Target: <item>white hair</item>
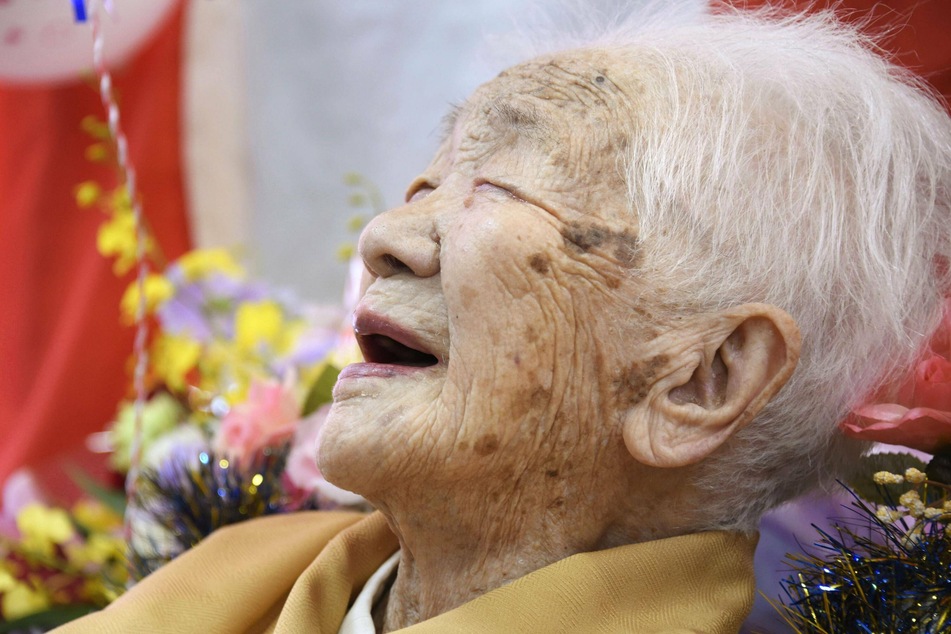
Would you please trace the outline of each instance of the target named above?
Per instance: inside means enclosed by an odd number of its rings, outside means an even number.
[[[685,311],[715,310],[748,302],[764,302],[783,308],[797,321],[803,336],[802,356],[795,375],[759,416],[697,470],[707,515],[702,528],[753,529],[765,511],[844,472],[864,446],[843,439],[836,426],[846,413],[883,382],[911,364],[940,319],[942,300],[950,288],[948,268],[951,252],[951,119],[922,83],[882,58],[869,39],[826,12],[805,16],[766,11],[723,10],[685,20],[682,12],[655,12],[653,20],[638,14],[616,24],[607,35],[569,43],[569,48],[608,48],[629,56],[653,80],[635,121],[627,160],[630,201],[638,223],[647,279],[662,280]]]

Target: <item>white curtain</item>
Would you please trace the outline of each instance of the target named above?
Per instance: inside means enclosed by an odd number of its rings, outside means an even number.
[[[353,0],[284,0],[280,2],[245,0],[250,134],[251,188],[250,242],[252,258],[265,276],[295,288],[302,297],[318,301],[338,301],[346,268],[335,256],[339,245],[356,240],[345,224],[355,212],[348,204],[349,189],[341,182],[346,172],[357,171],[380,187],[387,206],[400,203],[407,184],[428,162],[437,145],[440,119],[450,103],[462,101],[475,87],[501,71],[488,42],[492,34],[512,33],[514,23],[544,4],[527,0]],[[618,0],[586,0],[593,10],[619,5]],[[702,7],[704,0],[686,0]],[[640,0],[620,4],[640,4]]]

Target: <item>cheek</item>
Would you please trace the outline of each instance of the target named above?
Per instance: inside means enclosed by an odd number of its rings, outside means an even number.
[[[566,309],[570,308],[568,294],[558,273],[563,241],[554,226],[524,211],[524,205],[513,205],[491,213],[483,213],[477,208],[461,219],[444,239],[441,261],[442,281],[449,311],[451,339],[456,345],[482,346],[493,351],[493,356],[514,358],[529,340],[540,343],[539,330],[554,332],[566,328]]]
[[[451,349],[448,379],[457,397],[452,403],[465,403],[465,418],[480,421],[468,440],[468,450],[486,458],[497,451],[502,455],[514,439],[537,438],[553,422],[555,402],[564,391],[568,368],[575,362],[575,320],[563,268],[567,260],[562,251],[564,242],[554,225],[543,220],[525,217],[517,210],[507,215],[465,217],[444,239],[441,261],[443,284],[449,314]]]

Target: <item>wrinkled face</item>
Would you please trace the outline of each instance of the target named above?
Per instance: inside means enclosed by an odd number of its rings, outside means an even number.
[[[378,216],[361,236],[360,251],[370,273],[368,287],[357,309],[354,322],[368,363],[347,367],[336,384],[334,405],[324,430],[319,464],[329,480],[373,498],[411,482],[471,483],[499,478],[545,477],[558,480],[596,472],[621,445],[616,412],[643,396],[650,343],[655,332],[636,270],[640,258],[635,215],[628,207],[621,161],[636,113],[638,77],[622,72],[606,51],[577,51],[516,66],[479,89],[458,113],[450,134],[430,166],[410,185],[405,205]]]

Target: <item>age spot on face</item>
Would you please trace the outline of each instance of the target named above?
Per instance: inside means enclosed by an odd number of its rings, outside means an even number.
[[[551,399],[551,391],[541,386],[536,386],[530,390],[526,390],[520,394],[514,399],[511,407],[510,414],[513,420],[520,420],[531,414],[537,415],[545,408]]]
[[[550,269],[550,260],[547,255],[540,253],[536,253],[531,255],[528,262],[531,269],[540,274],[547,274]]]
[[[466,285],[460,288],[459,293],[462,307],[468,309],[478,300],[478,291],[474,287]]]
[[[498,437],[494,434],[488,434],[479,438],[476,442],[473,448],[476,454],[480,456],[487,456],[498,450],[499,446]]]
[[[619,231],[595,224],[584,224],[577,222],[572,222],[563,228],[561,232],[565,245],[576,251],[586,253],[597,247],[609,248],[613,257],[624,266],[629,268],[635,266],[639,260],[640,250],[638,237],[632,232],[626,229]]]
[[[607,232],[606,228],[594,224],[586,225],[576,222],[572,222],[562,229],[562,235],[566,245],[573,247],[583,252],[587,252],[594,248],[602,245],[607,237]]]
[[[643,364],[635,363],[614,380],[613,385],[619,405],[623,407],[631,407],[638,404],[644,399],[657,376],[657,372],[669,362],[669,358],[665,355],[658,355]]]

